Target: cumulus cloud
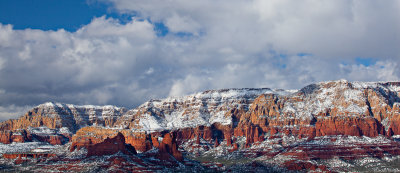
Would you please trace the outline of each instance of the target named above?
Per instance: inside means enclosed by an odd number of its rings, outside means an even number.
[[[391,61],[379,61],[375,63],[376,64],[370,66],[366,66],[362,64],[357,65],[355,64],[349,65],[345,65],[341,64],[340,67],[341,72],[345,75],[354,80],[363,81],[397,81],[399,80],[399,76],[398,72],[399,68],[399,64]]]
[[[0,106],[0,122],[10,119],[15,119],[26,113],[28,110],[32,108],[32,107],[27,105],[23,106],[20,106],[11,105],[7,106]]]
[[[209,89],[252,87],[265,87],[291,89],[296,89],[314,82],[344,78],[349,80],[366,81],[400,80],[400,60],[399,17],[400,5],[399,1],[387,1],[383,2],[370,0],[336,1],[324,1],[308,0],[300,1],[278,0],[219,0],[188,1],[176,0],[166,1],[146,0],[102,0],[112,5],[113,8],[121,13],[131,13],[137,15],[125,24],[116,19],[103,17],[93,19],[91,23],[82,27],[75,32],[69,32],[64,30],[50,31],[28,29],[16,30],[10,25],[0,24],[0,112],[4,112],[1,116],[12,116],[6,112],[23,110],[18,108],[27,105],[35,105],[48,101],[56,101],[77,104],[111,104],[132,108],[151,98],[161,98],[169,96],[179,96]],[[159,35],[155,23],[162,23],[169,32]],[[374,62],[362,64],[355,60],[360,57],[373,58]]]
[[[206,34],[204,41],[209,40],[210,46],[222,45],[238,45],[234,48],[244,48],[249,51],[259,51],[269,45],[278,50],[283,50],[289,53],[310,52],[322,58],[352,58],[356,56],[370,56],[375,57],[400,55],[396,48],[399,44],[398,31],[400,27],[398,10],[399,6],[399,1],[390,1],[380,2],[370,0],[364,1],[357,0],[349,1],[342,0],[336,1],[327,1],[305,0],[301,1],[279,0],[252,0],[248,1],[234,0],[216,1],[208,0],[193,2],[177,0],[161,3],[156,0],[150,0],[145,2],[138,0],[110,0],[120,12],[135,12],[144,17],[166,22],[176,18],[176,14],[190,19],[189,21],[200,25],[199,29],[203,30]]]
[[[24,105],[29,104],[34,105],[49,100],[98,104],[112,103],[113,90],[128,88],[131,83],[138,83],[140,74],[145,73],[147,69],[157,62],[159,57],[154,55],[155,49],[154,41],[155,35],[152,25],[147,21],[133,21],[123,25],[116,20],[103,17],[94,19],[91,23],[72,33],[62,30],[55,31],[27,30],[13,30],[10,25],[0,25],[1,33],[6,33],[7,40],[0,43],[1,71],[0,76],[0,88],[5,90],[0,100],[1,105],[12,104]],[[100,93],[92,99],[81,99],[95,92]],[[127,101],[126,105],[139,103],[139,101],[132,103]]]

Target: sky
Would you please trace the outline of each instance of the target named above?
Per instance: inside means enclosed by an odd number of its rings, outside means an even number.
[[[400,1],[392,0],[383,1],[367,0],[216,0],[189,1],[183,0],[56,0],[18,0],[12,1],[0,0],[0,121],[11,118],[17,118],[34,106],[49,101],[76,104],[113,105],[133,108],[150,99],[163,98],[171,96],[181,96],[210,89],[256,87],[291,89],[299,89],[309,84],[322,81],[345,79],[352,81],[399,81],[400,74]]]

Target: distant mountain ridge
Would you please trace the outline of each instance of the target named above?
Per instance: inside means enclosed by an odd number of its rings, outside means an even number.
[[[0,123],[0,142],[7,143],[18,141],[42,140],[55,144],[64,144],[71,141],[71,151],[102,143],[105,139],[114,137],[118,132],[125,137],[124,142],[131,145],[139,152],[150,152],[154,147],[169,154],[183,162],[182,151],[187,156],[194,154],[193,158],[211,156],[221,159],[231,159],[238,154],[266,163],[278,163],[290,170],[314,169],[321,170],[341,170],[341,168],[327,165],[326,162],[336,162],[335,158],[350,158],[354,160],[365,157],[379,158],[400,156],[400,143],[396,141],[400,134],[400,82],[351,82],[344,80],[314,83],[298,90],[287,90],[264,88],[249,88],[210,90],[180,97],[171,97],[163,99],[152,99],[133,109],[113,106],[74,105],[48,102],[35,107],[20,118]],[[347,141],[346,145],[341,145],[337,141]],[[333,150],[341,151],[325,155]],[[387,164],[383,160],[378,163]],[[390,167],[389,161],[386,167]]]
[[[38,127],[45,126],[51,128],[58,128],[65,127],[74,132],[78,130],[82,127],[94,125],[96,124],[108,127],[112,127],[117,119],[119,117],[126,112],[127,112],[127,108],[113,106],[109,105],[105,106],[83,105],[82,106],[69,104],[57,103],[51,102],[47,102],[37,106],[33,108],[25,114],[20,118],[15,120],[10,120],[0,123],[0,130],[8,130],[25,129],[29,127]]]
[[[246,111],[255,99],[261,95],[274,95],[279,98],[285,98],[283,107],[276,110],[277,116],[285,115],[294,118],[312,119],[316,115],[320,114],[333,113],[338,115],[357,114],[377,114],[378,121],[382,121],[389,116],[382,116],[383,112],[379,112],[376,107],[371,107],[365,91],[369,90],[378,94],[377,97],[381,102],[382,106],[396,106],[400,100],[397,94],[400,90],[400,82],[349,82],[345,80],[337,80],[339,81],[322,82],[309,85],[299,90],[287,90],[264,88],[239,88],[214,90],[210,90],[181,97],[171,97],[164,99],[153,99],[146,102],[134,109],[129,110],[123,107],[111,106],[77,105],[49,102],[39,105],[27,112],[24,116],[17,120],[10,120],[0,124],[0,129],[7,130],[24,129],[30,126],[34,127],[47,126],[51,128],[69,127],[72,132],[78,130],[82,127],[95,125],[99,125],[107,127],[124,128],[153,131],[162,130],[167,130],[198,126],[200,125],[209,126],[215,123],[220,123],[224,125],[232,124],[232,116],[226,114],[233,109]],[[42,120],[34,120],[36,115],[41,115]],[[292,99],[301,99],[301,103]],[[338,100],[339,97],[344,97],[344,100]],[[45,121],[52,118],[52,122]]]

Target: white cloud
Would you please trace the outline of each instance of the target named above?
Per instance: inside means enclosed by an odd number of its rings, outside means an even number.
[[[171,88],[169,95],[170,96],[183,96],[187,94],[191,93],[194,91],[204,90],[205,87],[209,86],[211,81],[205,77],[203,76],[196,76],[188,74],[184,79],[182,79],[175,81]]]
[[[139,74],[149,68],[155,63],[155,59],[151,59],[148,57],[156,57],[153,54],[155,34],[153,27],[148,21],[138,21],[134,20],[123,25],[113,19],[107,19],[104,17],[94,19],[91,23],[72,33],[63,30],[53,31],[46,31],[26,29],[27,30],[13,30],[10,25],[0,25],[1,32],[7,40],[0,43],[0,54],[3,73],[0,73],[0,87],[5,89],[9,92],[0,100],[1,104],[34,104],[38,104],[42,101],[49,100],[57,100],[75,102],[85,102],[88,100],[94,104],[102,104],[111,99],[105,96],[97,99],[78,100],[68,96],[80,93],[89,93],[93,90],[104,88],[105,85],[109,85],[115,83],[122,85],[137,82],[134,74]],[[42,95],[43,98],[37,97],[31,101],[23,101],[7,98],[17,95],[23,100],[24,94]],[[7,66],[3,65],[7,61]]]
[[[307,0],[301,1],[277,0],[220,0],[188,1],[176,0],[166,1],[110,0],[116,9],[123,13],[134,13],[138,15],[124,25],[115,19],[103,17],[95,18],[88,24],[73,32],[63,30],[53,31],[31,30],[14,30],[11,25],[0,24],[0,87],[5,91],[0,98],[0,106],[14,105],[19,106],[39,104],[46,101],[58,101],[77,104],[110,104],[131,107],[135,107],[148,99],[187,94],[208,89],[249,87],[298,88],[314,82],[341,79],[368,81],[399,80],[400,75],[399,58],[400,39],[398,39],[400,28],[399,17],[400,3],[396,1],[372,1],[368,0],[336,1]],[[167,26],[170,32],[158,38],[152,22],[162,22]],[[376,60],[367,66],[355,62],[355,57],[369,57]],[[192,33],[183,37],[176,34],[178,32]]]
[[[9,119],[15,119],[23,115],[29,110],[33,107],[29,106],[20,106],[11,105],[7,106],[0,106],[0,122]]]
[[[12,37],[13,29],[12,31],[12,26],[10,25],[0,25],[0,30],[3,32],[0,32],[0,45],[3,47],[7,47],[12,43],[10,38]]]
[[[358,56],[366,57],[393,56],[399,56],[399,52],[395,50],[400,44],[400,40],[395,38],[400,28],[398,12],[399,8],[398,1],[375,1],[369,0],[363,1],[355,0],[349,1],[345,0],[331,1],[305,0],[301,1],[281,0],[252,0],[248,1],[232,0],[213,1],[207,0],[197,2],[176,0],[165,2],[153,0],[146,1],[130,0],[110,0],[120,12],[136,12],[143,17],[168,23],[176,20],[177,16],[182,16],[192,22],[196,28],[202,28],[206,34],[203,41],[214,47],[218,45],[235,45],[239,48],[251,51],[260,51],[268,46],[294,54],[300,52],[310,52],[322,58],[332,57],[351,58]],[[171,26],[172,30],[182,26],[178,24]],[[181,21],[184,19],[177,17]]]
[[[400,77],[398,73],[398,68],[399,64],[397,62],[387,61],[379,61],[374,64],[370,66],[360,65],[340,65],[341,71],[345,73],[343,74],[354,80],[361,81],[399,81]]]
[[[150,67],[145,73],[146,75],[150,75],[150,74],[154,73],[154,68]]]
[[[172,17],[166,19],[165,23],[168,28],[171,32],[186,32],[193,33],[196,35],[198,35],[198,31],[201,29],[200,25],[191,18],[192,17],[186,16],[180,16],[176,14],[173,14]]]
[[[25,48],[21,51],[18,53],[19,58],[22,60],[26,60],[30,58],[31,58],[31,51],[29,46],[27,45],[25,45]]]

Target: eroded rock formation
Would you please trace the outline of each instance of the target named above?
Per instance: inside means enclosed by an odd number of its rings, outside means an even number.
[[[135,148],[130,145],[125,143],[125,138],[123,134],[119,132],[118,132],[116,136],[112,138],[107,138],[103,141],[102,142],[91,145],[86,146],[88,151],[87,155],[88,157],[93,156],[111,155],[117,153],[117,152],[121,152],[125,154],[136,154],[136,152]]]
[[[51,144],[64,144],[71,140],[71,151],[84,147],[88,149],[88,156],[111,154],[117,151],[128,151],[125,144],[129,144],[138,151],[145,152],[157,148],[161,157],[167,158],[171,155],[178,161],[184,161],[182,154],[179,150],[184,146],[199,153],[225,147],[228,152],[253,151],[257,146],[265,147],[265,141],[271,142],[271,145],[280,146],[282,150],[262,150],[252,154],[258,156],[263,155],[286,155],[278,152],[287,151],[286,156],[295,157],[303,160],[298,162],[289,161],[283,164],[296,170],[303,169],[325,170],[324,166],[311,164],[306,159],[333,159],[325,157],[324,153],[330,156],[350,156],[370,154],[371,157],[381,157],[383,151],[392,155],[400,155],[396,148],[398,141],[388,142],[383,145],[357,145],[358,148],[342,148],[334,145],[321,147],[324,152],[317,152],[299,144],[297,148],[300,152],[291,152],[283,138],[288,138],[304,142],[312,142],[321,137],[338,137],[349,136],[375,138],[386,136],[385,140],[400,134],[400,83],[374,83],[352,82],[341,80],[309,85],[299,90],[287,91],[264,88],[260,89],[235,89],[213,90],[203,92],[182,97],[173,97],[161,100],[151,100],[134,109],[128,111],[123,108],[108,106],[103,107],[93,106],[79,106],[51,103],[41,105],[33,109],[17,120],[9,120],[0,124],[0,143],[25,142],[33,139],[47,142]],[[34,127],[38,128],[47,127],[55,132],[35,132]],[[341,153],[328,153],[330,148]],[[345,150],[354,150],[346,155]],[[117,142],[114,148],[109,146],[113,143]]]
[[[107,127],[112,127],[115,123],[119,117],[127,111],[125,108],[121,108],[113,106],[91,106],[93,105],[78,106],[69,104],[65,104],[48,102],[40,105],[36,107],[29,111],[19,119],[15,119],[5,121],[0,124],[0,131],[10,130],[27,129],[30,127],[47,127],[53,129],[63,128],[61,127],[68,128],[72,132],[74,132],[85,126],[95,125],[99,125]]]

